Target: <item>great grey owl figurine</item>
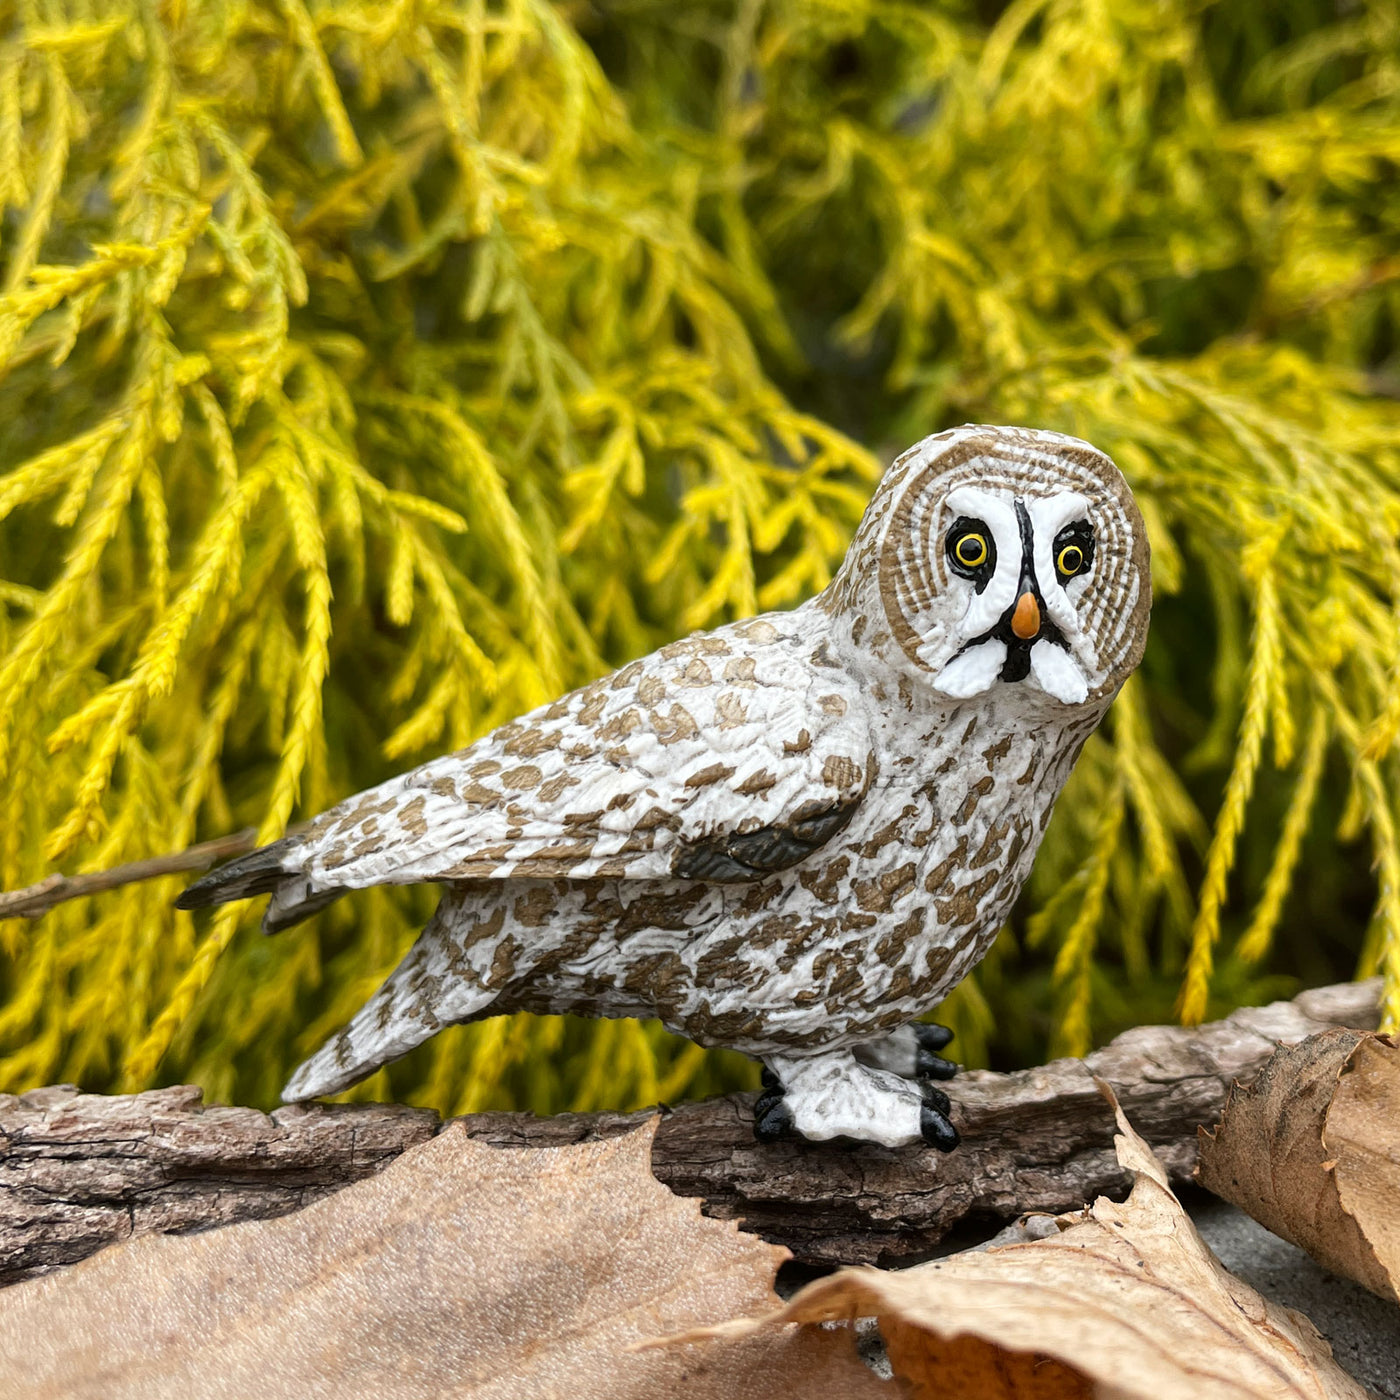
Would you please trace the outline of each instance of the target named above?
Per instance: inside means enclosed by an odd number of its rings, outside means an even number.
[[[702,1045],[732,1047],[763,1061],[766,1087],[755,1112],[758,1135],[955,1146],[947,1096],[929,1082],[955,1070],[937,1055],[949,1033],[914,1020],[937,1005],[986,952],[1025,881],[1055,800],[1082,747],[1143,654],[1150,606],[1149,552],[1143,521],[1114,462],[1086,442],[1052,432],[969,425],[928,438],[904,453],[879,483],[834,582],[808,603],[679,640],[444,757],[343,802],[294,835],[229,863],[190,886],[179,902],[186,909],[270,892],[265,931],[293,925],[348,891],[381,883],[441,882],[445,889],[434,915],[404,959],[349,1025],[296,1071],[282,1095],[290,1103],[340,1091],[449,1025],[514,1011],[653,1017]]]

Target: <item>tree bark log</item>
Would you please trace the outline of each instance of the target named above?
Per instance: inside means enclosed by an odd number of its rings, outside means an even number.
[[[1109,1081],[1138,1131],[1156,1148],[1177,1182],[1188,1181],[1196,1160],[1196,1127],[1215,1123],[1231,1081],[1252,1077],[1280,1041],[1294,1042],[1335,1024],[1366,1030],[1376,1025],[1379,984],[1375,981],[1324,988],[1198,1028],[1142,1027],[1081,1060],[1064,1060],[1014,1073],[964,1072],[948,1087],[963,1145],[953,1153],[793,1142],[759,1145],[752,1136],[752,1095],[734,1095],[664,1111],[653,1153],[653,1173],[677,1194],[703,1198],[706,1211],[791,1248],[799,1260],[815,1264],[908,1262],[928,1252],[961,1221],[995,1222],[1029,1211],[1061,1212],[1129,1185],[1112,1152],[1113,1117],[1094,1085],[1095,1076]],[[76,1261],[115,1241],[151,1231],[177,1232],[282,1215],[375,1172],[439,1131],[435,1113],[396,1105],[340,1105],[282,1108],[268,1115],[249,1108],[203,1106],[201,1091],[189,1085],[109,1098],[57,1085],[0,1099],[0,1284]],[[566,1114],[543,1119],[520,1113],[484,1113],[463,1120],[471,1136],[506,1149],[557,1146],[625,1132],[649,1114]]]

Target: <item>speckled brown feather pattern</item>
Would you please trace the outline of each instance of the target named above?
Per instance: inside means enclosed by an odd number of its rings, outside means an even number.
[[[675,642],[615,673],[499,729],[476,744],[351,799],[317,820],[302,839],[309,856],[303,870],[316,884],[355,888],[382,882],[553,877],[659,879],[669,876],[680,848],[720,828],[740,830],[760,828],[814,794],[848,801],[864,791],[871,776],[871,737],[859,690],[840,667],[812,667],[780,613]]]
[[[938,1003],[986,951],[1023,885],[1055,800],[1083,744],[1141,654],[1150,599],[1145,531],[1120,476],[1107,457],[1077,440],[1023,430],[964,428],[919,443],[886,473],[834,583],[811,603],[680,640],[443,758],[340,804],[279,851],[270,925],[280,926],[333,890],[434,880],[446,886],[437,912],[401,965],[347,1028],[297,1072],[285,1095],[295,1100],[341,1089],[449,1024],[514,1010],[655,1017],[702,1044],[734,1047],[782,1066],[785,1083],[816,1060],[871,1079],[861,1092],[905,1111],[896,1079],[851,1065],[844,1051],[880,1041]],[[973,695],[949,694],[998,642],[964,635],[978,607],[994,607],[1009,585],[1000,575],[986,584],[987,604],[949,574],[943,543],[955,504],[1024,500],[1031,521],[1083,510],[1097,534],[1092,574],[1060,590],[1037,584],[1063,638],[1060,652],[1025,681],[992,680]],[[905,1140],[918,1129],[851,1126],[826,1086],[810,1091],[806,1130]],[[1048,557],[1037,540],[1021,571]],[[1003,527],[1002,552],[1019,548]]]

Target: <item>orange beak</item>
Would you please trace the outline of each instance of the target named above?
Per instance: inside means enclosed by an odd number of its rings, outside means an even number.
[[[1016,605],[1011,622],[1011,628],[1015,636],[1023,640],[1031,640],[1037,636],[1041,625],[1040,610],[1036,598],[1031,592],[1027,591],[1021,595]]]

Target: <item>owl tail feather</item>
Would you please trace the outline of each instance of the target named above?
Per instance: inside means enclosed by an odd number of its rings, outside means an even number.
[[[221,904],[275,891],[284,878],[296,868],[288,859],[299,842],[292,838],[285,838],[227,862],[211,871],[185,889],[175,902],[177,908],[187,910]]]
[[[280,1095],[283,1103],[297,1103],[341,1092],[383,1066],[406,1055],[449,1023],[431,1016],[388,1019],[392,1014],[393,993],[386,984],[340,1033],[325,1044],[296,1070]],[[485,1011],[495,994],[488,991],[481,996],[481,1010]]]
[[[373,1048],[364,1043],[364,1037],[356,1034],[356,1022],[325,1044],[296,1070],[281,1093],[282,1101],[290,1105],[341,1092],[389,1062],[411,1051],[426,1035],[402,1044],[381,1039]]]
[[[301,871],[298,855],[303,843],[295,836],[280,840],[223,864],[190,885],[175,901],[177,909],[188,910],[222,904],[263,894],[272,896],[263,919],[263,931],[268,934],[276,933],[303,921],[344,894],[343,888],[316,889]]]
[[[408,954],[347,1026],[297,1069],[280,1095],[284,1103],[294,1103],[341,1092],[381,1067],[404,1056],[445,1027],[497,1013],[492,1005],[503,990],[465,976],[433,976],[452,937],[451,923],[454,900],[444,899]]]

